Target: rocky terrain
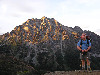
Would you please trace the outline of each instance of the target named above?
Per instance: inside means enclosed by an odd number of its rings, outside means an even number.
[[[77,43],[80,39],[80,35],[84,32],[91,37],[92,41],[91,58],[91,68],[96,70],[100,69],[100,36],[94,33],[95,32],[87,31],[83,31],[80,27],[76,26],[74,28],[62,25],[62,24],[57,21],[53,18],[51,18],[51,19],[44,16],[40,19],[33,19],[35,18],[29,19],[21,25],[15,27],[10,33],[6,33],[2,35],[0,35],[0,54],[12,55],[13,57],[17,59],[25,62],[33,67],[40,72],[45,73],[43,72],[52,71],[59,71],[78,70],[81,68],[80,63],[81,65],[79,58],[79,52],[76,47]]]
[[[30,65],[22,61],[17,59],[12,56],[9,56],[4,54],[0,54],[0,75],[32,75],[39,74],[37,70],[36,70]]]
[[[86,71],[57,71],[44,74],[45,75],[100,75],[100,71],[96,71],[98,70],[90,72]]]

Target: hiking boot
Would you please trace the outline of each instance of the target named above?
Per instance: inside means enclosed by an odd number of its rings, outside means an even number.
[[[83,68],[82,66],[82,70],[85,70],[84,66]]]
[[[88,73],[89,72],[92,72],[91,68],[87,68]]]

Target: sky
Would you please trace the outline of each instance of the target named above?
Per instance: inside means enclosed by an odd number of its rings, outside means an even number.
[[[44,16],[48,17],[49,18],[53,18],[57,20],[59,22],[65,26],[72,27],[78,26],[82,28],[84,30],[88,30],[94,32],[99,35],[100,35],[100,0],[0,0],[0,35],[1,35],[7,32],[11,32],[16,26],[22,25],[26,20],[34,18],[38,18],[39,19],[43,17]]]

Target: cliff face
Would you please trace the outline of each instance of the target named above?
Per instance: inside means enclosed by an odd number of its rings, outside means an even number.
[[[33,66],[37,69],[42,70],[53,70],[51,71],[58,70],[71,70],[80,69],[79,63],[80,65],[79,56],[79,52],[76,48],[76,45],[78,41],[80,38],[80,36],[83,31],[82,29],[80,27],[76,26],[73,28],[65,26],[59,23],[59,22],[52,18],[52,19],[45,17],[40,18],[42,19],[29,19],[21,25],[18,26],[14,28],[15,29],[10,32],[0,36],[1,40],[0,41],[0,51],[1,53],[5,53],[13,55],[16,58],[25,61],[29,64]],[[88,31],[84,31],[85,32],[89,35],[91,36],[92,40],[92,49],[91,53],[94,54],[96,53],[97,54],[96,58],[100,52],[100,36],[99,36],[92,32]],[[97,69],[100,65],[99,66],[95,65],[98,66],[94,69]]]

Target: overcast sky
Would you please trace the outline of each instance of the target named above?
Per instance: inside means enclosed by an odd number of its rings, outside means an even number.
[[[83,30],[89,30],[96,33],[96,34],[100,35],[100,0],[0,0],[0,34],[5,34],[3,33],[9,32],[15,28],[15,27],[20,25],[28,19],[34,18],[38,18],[39,19],[43,17],[44,16],[48,17],[49,18],[55,18],[57,21],[66,26],[72,27],[76,26],[80,26]]]

